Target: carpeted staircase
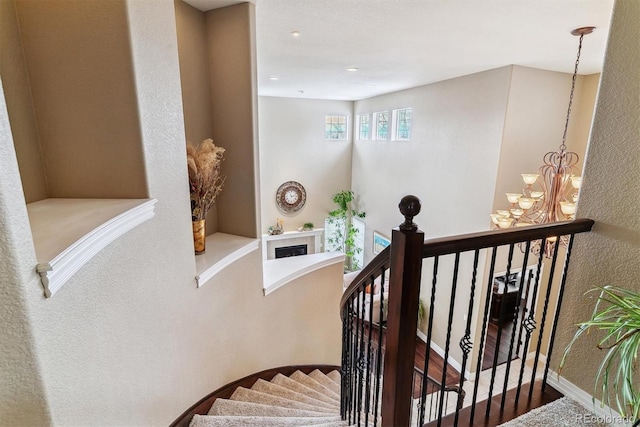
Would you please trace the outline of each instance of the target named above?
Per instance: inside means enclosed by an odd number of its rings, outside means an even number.
[[[298,370],[288,377],[278,373],[270,382],[260,379],[250,388],[238,387],[229,399],[216,399],[207,415],[195,415],[189,427],[274,427],[307,426],[322,427],[349,426],[347,422],[340,419],[340,375],[337,370],[326,374],[316,370],[307,375]]]

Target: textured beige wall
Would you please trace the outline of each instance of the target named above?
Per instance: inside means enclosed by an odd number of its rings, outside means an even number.
[[[576,330],[575,323],[589,319],[595,301],[582,294],[593,287],[610,284],[640,291],[640,214],[640,201],[635,193],[640,183],[640,89],[638,82],[640,63],[640,3],[632,0],[616,1],[613,16],[587,155],[577,216],[596,220],[593,232],[576,238],[565,294],[552,367],[556,370],[560,354]],[[566,378],[587,392],[593,392],[593,379],[604,353],[595,348],[596,339],[602,335],[594,333],[578,342],[574,347],[563,373]]]
[[[227,177],[226,183],[217,203],[218,225],[220,231],[227,233],[251,237],[258,237],[259,219],[257,162],[259,156],[257,146],[257,104],[254,21],[255,7],[252,3],[243,3],[238,5],[212,10],[206,13],[207,37],[212,113],[213,141],[226,148],[223,170]]]
[[[155,217],[112,243],[75,274],[53,298],[45,299],[35,271],[35,255],[21,193],[15,155],[10,155],[12,143],[6,127],[6,114],[0,108],[0,213],[0,256],[0,292],[3,296],[0,364],[9,366],[0,370],[0,406],[2,423],[13,425],[166,425],[201,397],[228,382],[251,373],[276,366],[309,363],[340,363],[340,327],[338,307],[342,289],[341,265],[332,266],[295,281],[265,298],[262,294],[262,270],[259,250],[232,264],[199,289],[195,285],[195,264],[191,237],[178,58],[173,1],[128,0],[125,7],[129,23],[137,108],[150,196],[158,199]],[[31,412],[23,413],[27,403]]]
[[[326,114],[343,114],[348,116],[351,128],[353,103],[349,101],[312,100],[288,98],[259,97],[260,120],[259,131],[260,138],[261,186],[262,232],[275,223],[275,217],[283,218],[285,230],[291,231],[307,222],[313,222],[316,227],[324,227],[324,220],[336,206],[331,199],[333,194],[351,187],[351,155],[352,147],[351,138],[346,141],[326,141],[324,137],[324,123]],[[289,214],[281,212],[277,207],[275,200],[276,191],[281,184],[291,180],[298,181],[304,186],[307,193],[307,202],[302,210]]]
[[[211,103],[209,87],[208,59],[205,14],[180,0],[175,0],[176,16],[176,23],[178,38],[178,49],[180,64],[181,83],[183,106],[185,121],[186,140],[196,144],[212,136],[212,126]]]
[[[365,259],[371,259],[372,232],[376,230],[388,235],[403,220],[396,206],[405,194],[415,194],[422,200],[423,210],[415,219],[427,238],[440,237],[482,230],[488,227],[487,219],[492,207],[509,86],[510,66],[488,71],[357,102],[354,114],[406,107],[413,107],[411,142],[354,141],[353,158],[353,190],[360,195],[367,214],[367,229],[365,241]],[[452,354],[456,360],[461,361],[460,347],[456,344],[465,333],[462,318],[466,313],[470,289],[472,259],[466,258],[461,266],[457,297],[463,303],[457,305],[455,317],[459,320],[453,335]],[[441,261],[438,276],[439,283],[436,301],[435,317],[446,318],[449,305],[453,259],[449,257]],[[428,305],[431,291],[431,264],[427,263],[423,269],[421,297]],[[433,340],[441,347],[445,347],[446,328],[435,328]]]
[[[180,0],[175,0],[176,20],[181,80],[182,98],[186,140],[196,144],[213,136],[209,66],[208,55],[206,21],[204,13]],[[217,210],[218,205],[214,204],[208,212],[206,224],[207,236],[218,231]],[[223,162],[223,175],[226,171],[226,162]],[[218,141],[213,142],[222,145]]]
[[[520,173],[536,173],[546,152],[557,150],[561,144],[565,121],[571,84],[571,75],[519,66],[512,66],[509,96],[496,183],[494,209],[506,209],[510,206],[505,196],[505,192],[520,193],[524,187]],[[597,86],[597,77],[593,85],[593,78],[585,85],[585,77],[578,76],[569,131],[567,137],[567,150],[576,152],[579,156],[579,162],[576,168],[578,175],[582,169]]]
[[[572,109],[567,142],[567,147],[581,155],[579,163],[581,172],[584,167],[584,163],[592,125],[596,99],[600,82],[601,73],[583,76],[579,76],[576,86],[576,90]]]
[[[0,349],[0,423],[5,425],[46,426],[51,424],[51,415],[42,381],[42,374],[38,361],[37,346],[29,319],[28,300],[38,295],[35,253],[30,238],[30,231],[13,141],[3,89],[0,81],[0,302]],[[2,1],[2,8],[7,5]]]
[[[42,156],[27,72],[22,46],[17,18],[15,1],[10,0],[0,2],[0,56],[0,75],[4,84],[8,110],[16,153],[18,158],[25,198],[28,203],[33,202],[47,198],[47,183]]]
[[[509,95],[496,182],[494,209],[509,209],[509,204],[504,193],[511,192],[520,193],[524,186],[520,173],[535,173],[542,164],[544,154],[550,151],[557,151],[562,141],[571,84],[571,74],[554,72],[519,66],[511,66]],[[580,174],[582,170],[592,119],[599,78],[599,74],[577,77],[570,123],[567,136],[567,150],[576,152],[580,158],[573,173]],[[536,309],[536,320],[540,326],[551,265],[550,260],[544,259]],[[500,250],[494,273],[506,272],[508,247],[504,247]],[[548,313],[554,313],[559,282],[555,280],[552,287],[552,291]],[[524,258],[521,249],[515,249],[511,268],[521,268]],[[550,330],[550,314],[547,321],[543,338],[542,353],[546,354]],[[537,258],[529,256],[528,265],[537,265]],[[532,333],[532,342],[537,344],[538,328]],[[564,258],[564,250],[558,259],[560,263]],[[560,279],[560,271],[556,270],[555,278]],[[488,261],[484,273],[488,273],[490,267]],[[535,349],[535,344],[531,344],[529,349]],[[482,299],[487,294],[483,290]]]
[[[17,9],[38,128],[49,188],[49,197],[137,198],[147,196],[144,167],[140,142],[140,129],[137,118],[125,4],[123,0],[89,2],[76,0],[48,1],[28,1],[18,0]]]
[[[367,235],[367,242],[371,240],[371,233],[374,228],[386,234],[402,220],[396,205],[405,194],[414,194],[422,199],[423,209],[417,221],[428,237],[439,237],[487,229],[486,219],[491,210],[509,85],[509,66],[356,102],[354,114],[408,107],[413,108],[411,141],[355,141],[353,156],[353,189],[361,196],[365,210],[369,212],[366,223],[371,227]],[[367,260],[371,257],[371,245],[367,243]]]

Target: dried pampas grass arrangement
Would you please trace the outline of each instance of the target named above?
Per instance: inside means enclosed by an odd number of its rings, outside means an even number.
[[[225,149],[214,144],[212,139],[206,139],[196,147],[187,141],[187,157],[192,213],[192,221],[204,220],[209,209],[215,202],[216,198],[221,191],[226,178],[221,175],[221,163],[224,158],[223,156]]]

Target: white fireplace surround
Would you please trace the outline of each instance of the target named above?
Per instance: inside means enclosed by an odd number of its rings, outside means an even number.
[[[322,253],[322,238],[324,230],[323,227],[309,231],[291,231],[278,235],[263,235],[263,243],[262,248],[264,260],[268,260],[275,259],[275,248],[307,244],[307,254]]]

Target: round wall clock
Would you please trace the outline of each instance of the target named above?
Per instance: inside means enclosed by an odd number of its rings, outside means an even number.
[[[300,183],[293,181],[289,181],[282,184],[278,189],[276,195],[276,203],[279,209],[287,213],[295,212],[301,209],[306,203],[306,192],[304,188]]]

